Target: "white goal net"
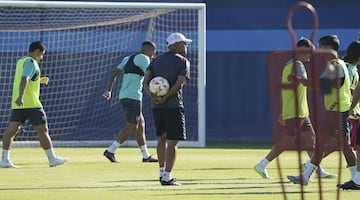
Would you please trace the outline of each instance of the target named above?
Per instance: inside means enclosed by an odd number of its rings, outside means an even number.
[[[55,146],[101,146],[108,145],[125,125],[124,113],[117,99],[121,81],[120,76],[113,89],[113,98],[109,101],[105,101],[102,96],[109,74],[119,63],[123,57],[139,51],[141,44],[144,40],[152,40],[158,47],[157,54],[167,51],[166,38],[171,32],[181,32],[193,41],[189,47],[187,56],[191,63],[191,78],[184,87],[184,97],[187,131],[187,140],[181,143],[184,146],[205,146],[205,5],[194,3],[189,4],[175,3],[140,3],[52,2],[30,1],[0,1],[0,59],[1,63],[0,80],[0,138],[2,138],[9,121],[13,78],[17,59],[27,54],[29,44],[33,41],[40,40],[44,42],[47,48],[46,54],[40,64],[42,75],[50,77],[49,84],[41,86],[41,93],[40,97],[48,118],[50,134]],[[151,106],[148,96],[144,94],[143,111],[146,123],[146,134],[149,147],[156,145],[155,129],[151,113]],[[37,145],[37,134],[29,123],[25,123],[15,139],[15,143],[22,146]],[[130,146],[137,146],[133,136],[127,143]]]

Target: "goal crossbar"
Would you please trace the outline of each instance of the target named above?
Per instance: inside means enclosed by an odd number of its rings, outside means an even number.
[[[194,132],[189,141],[181,141],[181,145],[187,147],[204,147],[206,143],[205,93],[206,83],[206,9],[205,3],[185,3],[129,2],[87,2],[53,1],[49,2],[43,1],[0,1],[0,14],[10,12],[6,9],[17,9],[26,14],[20,15],[19,22],[29,20],[26,13],[26,9],[35,9],[48,10],[51,14],[51,9],[89,9],[100,10],[113,9],[124,10],[129,9],[134,10],[141,9],[154,11],[145,17],[131,18],[121,21],[116,19],[112,19],[105,22],[95,22],[91,25],[66,26],[65,21],[69,20],[59,12],[57,17],[63,20],[65,25],[49,27],[36,24],[34,29],[28,28],[23,28],[21,24],[17,25],[11,21],[10,25],[16,27],[12,29],[0,28],[0,52],[3,59],[5,68],[0,71],[5,76],[12,77],[16,59],[23,56],[30,41],[37,39],[45,40],[50,45],[49,51],[52,55],[46,56],[44,63],[46,72],[54,77],[60,69],[55,69],[52,65],[62,66],[73,65],[73,68],[65,69],[61,72],[62,76],[52,79],[57,85],[50,83],[45,90],[49,90],[49,95],[45,97],[44,104],[61,104],[45,107],[49,118],[54,118],[57,124],[56,126],[49,122],[50,134],[56,146],[106,146],[114,138],[97,139],[93,135],[79,139],[68,137],[72,130],[84,128],[89,125],[81,125],[83,119],[77,119],[78,115],[74,109],[67,110],[63,114],[74,121],[68,124],[65,119],[52,114],[61,111],[73,103],[66,93],[66,88],[77,90],[76,84],[85,86],[79,91],[85,94],[85,88],[97,87],[105,81],[87,83],[83,82],[75,83],[71,86],[65,85],[70,81],[77,81],[73,78],[77,75],[77,67],[83,63],[82,56],[88,56],[86,60],[105,53],[102,65],[109,65],[113,68],[120,59],[136,49],[140,40],[152,39],[158,45],[158,52],[165,52],[167,48],[165,41],[168,34],[175,31],[183,32],[194,41],[188,48],[192,55],[190,59],[191,67],[195,69],[192,84],[183,90],[191,90],[191,95],[197,95],[192,102],[194,107],[186,107],[185,114],[196,111],[196,116],[191,116],[191,122],[196,120],[196,126],[189,131]],[[32,134],[33,130],[28,129],[26,125],[19,137],[24,139],[15,140],[15,145],[26,146],[38,145],[37,136],[31,136],[29,141],[26,133]],[[12,79],[5,79],[0,85],[6,85],[0,88],[1,102],[9,102]],[[7,122],[9,114],[9,103],[0,107],[0,115],[7,116],[0,119]],[[91,71],[98,71],[96,76],[87,78],[97,81],[98,77],[107,78],[105,72],[94,67]],[[107,129],[100,124],[104,114],[95,119],[92,124],[99,123],[100,131]],[[122,42],[112,41],[115,33],[124,38]],[[4,133],[7,123],[0,123],[0,137]],[[156,139],[152,138],[147,141],[149,146],[156,146]],[[136,146],[135,140],[129,140],[124,145]],[[119,110],[117,101],[109,104]],[[77,45],[84,45],[85,47],[77,46],[67,47],[67,43]],[[45,23],[51,20],[46,17],[39,21]],[[4,20],[0,21],[0,26],[7,27]],[[99,114],[100,110],[96,109],[91,114]],[[61,136],[52,135],[52,132],[59,132]],[[116,121],[124,121],[124,118],[117,118]],[[107,45],[120,44],[111,48]],[[132,22],[137,28],[130,28]],[[89,98],[86,93],[82,99]],[[14,44],[18,41],[26,44]],[[50,109],[59,109],[51,113]],[[95,130],[84,130],[83,132],[90,132]],[[79,112],[89,108],[83,107]],[[119,23],[123,23],[124,27],[120,27]],[[96,48],[90,52],[88,48]],[[119,54],[110,59],[113,54]],[[114,29],[108,31],[113,25]],[[120,47],[124,49],[118,52]],[[47,12],[41,13],[46,16]],[[184,98],[185,104],[188,99]],[[96,43],[90,45],[91,41]],[[62,81],[61,77],[67,79]],[[147,124],[151,123],[149,118]],[[74,61],[67,61],[73,58]],[[189,89],[197,87],[195,90]],[[70,53],[65,52],[69,49]],[[114,131],[113,135],[118,134]],[[110,70],[109,66],[106,71]],[[96,107],[101,105],[93,105]]]

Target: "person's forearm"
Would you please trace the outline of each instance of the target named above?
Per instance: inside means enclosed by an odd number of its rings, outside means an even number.
[[[27,78],[23,77],[22,77],[19,88],[19,97],[23,97],[24,95],[25,89],[27,85]]]

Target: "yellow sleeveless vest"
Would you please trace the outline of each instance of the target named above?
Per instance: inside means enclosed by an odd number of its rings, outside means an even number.
[[[24,103],[23,106],[18,106],[15,102],[19,95],[19,88],[22,77],[25,60],[26,61],[33,58],[27,56],[18,60],[16,67],[16,70],[14,78],[12,96],[12,102],[11,109],[15,109],[36,108],[41,108],[43,107],[39,99],[40,91],[40,69],[36,61],[34,60],[33,60],[35,68],[36,69],[38,73],[37,73],[36,77],[33,78],[28,80],[28,83],[25,89],[23,99]]]
[[[333,87],[331,90],[331,93],[324,95],[324,104],[325,108],[329,111],[344,112],[349,110],[351,103],[350,81],[348,71],[346,65],[343,60],[336,58],[331,61],[339,63],[342,68],[344,72],[344,84],[338,89]],[[339,93],[339,98],[338,96]]]
[[[350,88],[353,90],[357,87],[359,80],[359,75],[356,69],[354,72],[353,70],[353,82],[352,80]],[[353,110],[355,115],[356,116],[350,115],[349,118],[352,119],[359,119],[360,111],[360,107],[359,102],[354,108]],[[348,70],[352,70],[353,69],[349,69],[350,68],[356,67],[355,68],[357,67],[350,64],[351,63],[346,63],[346,64],[348,67]],[[351,101],[352,99],[354,97],[351,97]]]
[[[305,118],[309,116],[309,111],[307,97],[307,88],[302,83],[298,83],[297,87],[296,91],[295,91],[291,89],[282,89],[281,93],[282,97],[282,116],[283,120],[294,118],[296,117],[301,118]],[[288,77],[291,74],[293,74],[293,68],[294,62],[288,62],[284,68],[282,74],[282,84],[289,84]],[[295,94],[297,94],[297,106],[296,104],[295,97],[296,99]],[[300,61],[296,61],[301,63],[298,64],[302,64]]]

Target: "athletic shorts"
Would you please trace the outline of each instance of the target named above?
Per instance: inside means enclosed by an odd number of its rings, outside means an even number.
[[[157,136],[161,136],[162,134],[166,132],[167,136],[166,138],[169,140],[185,140],[186,138],[185,119],[184,108],[152,108],[153,116],[156,128],[156,132]]]
[[[360,128],[358,128],[357,132],[356,141],[356,145],[360,145]]]
[[[125,112],[126,117],[126,121],[129,123],[137,124],[139,122],[140,118],[141,109],[142,105],[142,102],[137,100],[125,98],[124,99],[120,99],[120,103],[123,108]]]
[[[330,135],[333,136],[337,135],[338,132],[342,133],[344,137],[345,136],[350,137],[351,130],[351,126],[347,121],[348,115],[349,117],[349,113],[348,111],[342,112],[326,111],[324,118],[320,126],[320,131]]]
[[[309,118],[308,117],[306,118],[296,118],[288,119],[285,121],[284,134],[292,136],[295,136],[296,132],[295,130],[297,127],[301,134],[301,132],[313,132],[314,134],[314,130],[311,122]]]
[[[19,122],[23,123],[27,120],[29,120],[32,125],[35,126],[46,124],[47,124],[47,119],[46,114],[43,108],[28,108],[26,109],[12,109],[10,119],[11,122]]]
[[[350,147],[354,149],[355,151],[357,144],[358,146],[358,142],[359,126],[359,119],[352,119],[348,118],[347,121],[349,124],[351,128],[350,135]]]

